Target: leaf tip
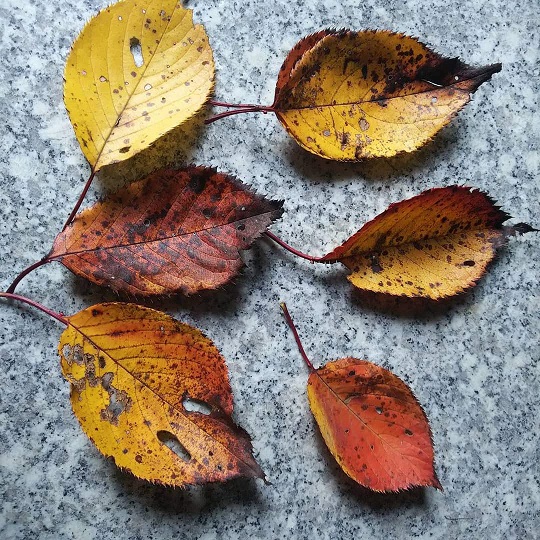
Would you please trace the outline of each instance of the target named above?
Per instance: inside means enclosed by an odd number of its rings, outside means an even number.
[[[444,489],[437,476],[435,472],[434,471],[432,481],[430,485],[436,489],[442,492],[444,492]]]
[[[526,223],[518,223],[514,225],[505,228],[505,232],[507,237],[520,235],[525,234],[531,232],[539,232],[540,230],[533,227]]]

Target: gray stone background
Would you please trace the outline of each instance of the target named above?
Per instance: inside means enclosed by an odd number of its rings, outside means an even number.
[[[474,291],[443,304],[399,302],[355,294],[343,268],[310,265],[262,239],[245,256],[247,267],[234,283],[216,293],[149,303],[203,330],[220,348],[228,362],[235,399],[235,419],[252,434],[255,454],[273,485],[253,480],[175,490],[149,485],[119,471],[88,442],[71,411],[56,352],[60,326],[35,310],[2,301],[0,316],[0,539],[75,539],[354,538],[539,538],[539,338],[538,233],[512,240]],[[190,134],[179,131],[159,144],[153,153],[102,175],[88,199],[89,203],[113,185],[134,179],[165,162],[209,164],[232,173],[273,198],[284,198],[286,213],[271,229],[291,244],[313,254],[324,254],[392,203],[435,186],[467,184],[489,192],[515,219],[539,227],[539,45],[540,7],[537,0],[366,0],[274,0],[191,0],[196,21],[206,25],[217,64],[216,99],[270,104],[278,68],[290,48],[303,36],[324,27],[385,28],[416,35],[440,52],[478,65],[502,61],[504,70],[479,89],[466,109],[426,147],[413,154],[352,165],[326,162],[300,150],[271,115],[236,116]],[[0,285],[6,288],[19,270],[46,254],[89,174],[62,103],[62,73],[69,46],[87,20],[108,2],[104,0],[0,0],[0,202]],[[279,310],[278,301],[286,300],[314,364],[349,355],[370,360],[394,371],[412,387],[430,418],[436,451],[436,468],[445,493],[427,489],[392,495],[371,494],[344,476],[325,448],[309,411],[305,391],[307,372]],[[76,277],[54,263],[35,272],[20,285],[19,292],[69,314],[115,296]]]

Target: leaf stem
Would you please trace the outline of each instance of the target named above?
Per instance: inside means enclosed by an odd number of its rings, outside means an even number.
[[[13,294],[8,292],[0,292],[0,297],[11,299],[25,303],[31,306],[36,308],[67,326],[69,324],[66,318],[60,313],[55,312],[46,307],[41,304],[23,296],[17,294]]]
[[[299,257],[307,260],[313,263],[316,262],[323,262],[324,257],[317,257],[306,254],[292,247],[271,232],[269,231],[265,231],[265,235],[282,247],[291,253]]]
[[[222,107],[233,108],[249,108],[258,107],[265,108],[265,107],[255,104],[233,104],[225,102],[213,100],[211,100],[207,103],[212,106]]]
[[[283,312],[287,323],[293,333],[294,337],[300,353],[306,364],[310,372],[314,372],[315,368],[309,359],[304,349],[297,331],[293,321],[284,302],[280,302],[280,306]]]
[[[94,169],[92,169],[91,173],[74,207],[66,221],[62,229],[62,231],[66,229],[68,225],[72,222],[75,216],[83,202],[86,195],[91,185],[96,173]]]
[[[205,124],[208,125],[216,121],[226,117],[238,114],[253,112],[261,112],[266,115],[269,112],[275,112],[275,108],[271,107],[259,105],[241,104],[236,105],[220,102],[214,101],[210,101],[211,105],[227,107],[233,108],[233,110],[226,111],[215,115],[205,120]]]
[[[48,255],[40,260],[33,264],[28,267],[19,274],[8,288],[6,292],[10,294],[14,293],[17,286],[21,280],[34,270],[38,268],[43,265],[53,262],[54,259],[50,259]]]

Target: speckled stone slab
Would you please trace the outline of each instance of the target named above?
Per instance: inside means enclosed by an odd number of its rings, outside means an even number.
[[[255,454],[273,485],[248,480],[175,491],[138,481],[102,458],[80,429],[67,401],[69,389],[60,372],[56,350],[61,327],[35,310],[3,301],[0,306],[0,539],[60,539],[346,539],[351,538],[540,539],[539,443],[540,439],[539,297],[540,239],[535,233],[510,241],[477,288],[460,298],[440,304],[400,302],[355,294],[342,268],[311,265],[263,239],[245,254],[246,269],[233,283],[217,293],[148,303],[202,329],[218,345],[228,362],[235,399],[235,419],[252,434]],[[89,203],[108,189],[166,163],[205,163],[236,175],[272,198],[285,199],[285,214],[271,229],[291,244],[314,255],[327,252],[392,203],[435,186],[466,184],[487,191],[517,220],[540,227],[539,121],[539,74],[540,5],[537,0],[410,0],[326,0],[191,0],[196,21],[206,25],[217,63],[216,100],[270,104],[279,67],[288,50],[303,36],[325,27],[384,28],[415,35],[443,54],[474,64],[504,63],[502,71],[477,91],[472,102],[429,145],[414,154],[356,164],[329,163],[300,150],[270,114],[232,117],[195,131],[164,139],[150,155],[104,172],[88,197]],[[18,271],[45,255],[75,201],[89,172],[61,101],[63,65],[73,39],[92,15],[107,5],[107,0],[0,0],[0,205],[0,286],[6,288]],[[349,355],[368,359],[394,371],[412,387],[431,421],[436,452],[436,469],[445,491],[419,490],[393,495],[373,494],[357,486],[344,475],[326,450],[308,408],[305,387],[308,374],[279,309],[279,300],[286,300],[314,364]],[[115,296],[76,277],[53,263],[38,270],[22,282],[18,291],[56,310],[72,313]]]

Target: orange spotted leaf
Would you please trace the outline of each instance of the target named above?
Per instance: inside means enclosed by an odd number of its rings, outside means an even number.
[[[208,168],[191,166],[180,170],[165,169],[154,173],[144,180],[132,184],[76,216],[72,224],[57,236],[49,259],[60,261],[73,272],[99,285],[107,285],[114,290],[139,295],[148,295],[178,293],[191,294],[204,289],[214,289],[228,282],[239,270],[243,264],[240,251],[248,248],[281,213],[282,203],[265,199],[233,177]]]
[[[307,390],[310,407],[327,447],[345,473],[361,485],[374,491],[383,492],[393,492],[415,487],[430,486],[442,489],[434,469],[434,455],[431,432],[427,418],[421,406],[408,386],[398,377],[389,371],[370,362],[349,357],[330,362],[316,370],[307,357],[285,304],[281,304],[287,321],[293,332],[301,353],[310,370]]]
[[[353,358],[344,358],[327,364],[311,373],[308,380],[308,396],[311,409],[327,446],[343,470],[352,478],[362,485],[375,491],[396,491],[421,486],[431,486],[441,489],[433,465],[434,459],[430,428],[425,413],[410,389],[396,376],[389,371],[369,362]]]
[[[327,159],[355,161],[372,157],[389,157],[402,152],[410,152],[422,146],[453,118],[470,99],[470,94],[502,68],[500,64],[481,67],[472,67],[455,58],[445,58],[430,49],[415,38],[387,31],[374,31],[324,30],[300,40],[286,59],[279,74],[273,108],[288,133],[305,149]]]
[[[318,260],[322,262],[341,262],[350,269],[349,279],[357,288],[394,295],[439,299],[457,294],[475,285],[484,274],[489,263],[495,256],[497,248],[505,244],[509,236],[534,230],[526,224],[503,226],[503,222],[509,217],[485,193],[466,187],[454,186],[429,190],[415,197],[391,205],[387,210],[365,225],[345,243]]]
[[[59,349],[63,374],[71,384],[71,401],[73,410],[83,429],[102,454],[114,458],[116,465],[145,480],[171,486],[225,481],[237,477],[265,477],[254,459],[249,435],[230,420],[233,410],[232,395],[225,361],[213,343],[198,330],[180,322],[161,312],[133,304],[107,303],[93,306],[66,318],[68,326],[60,338]]]

